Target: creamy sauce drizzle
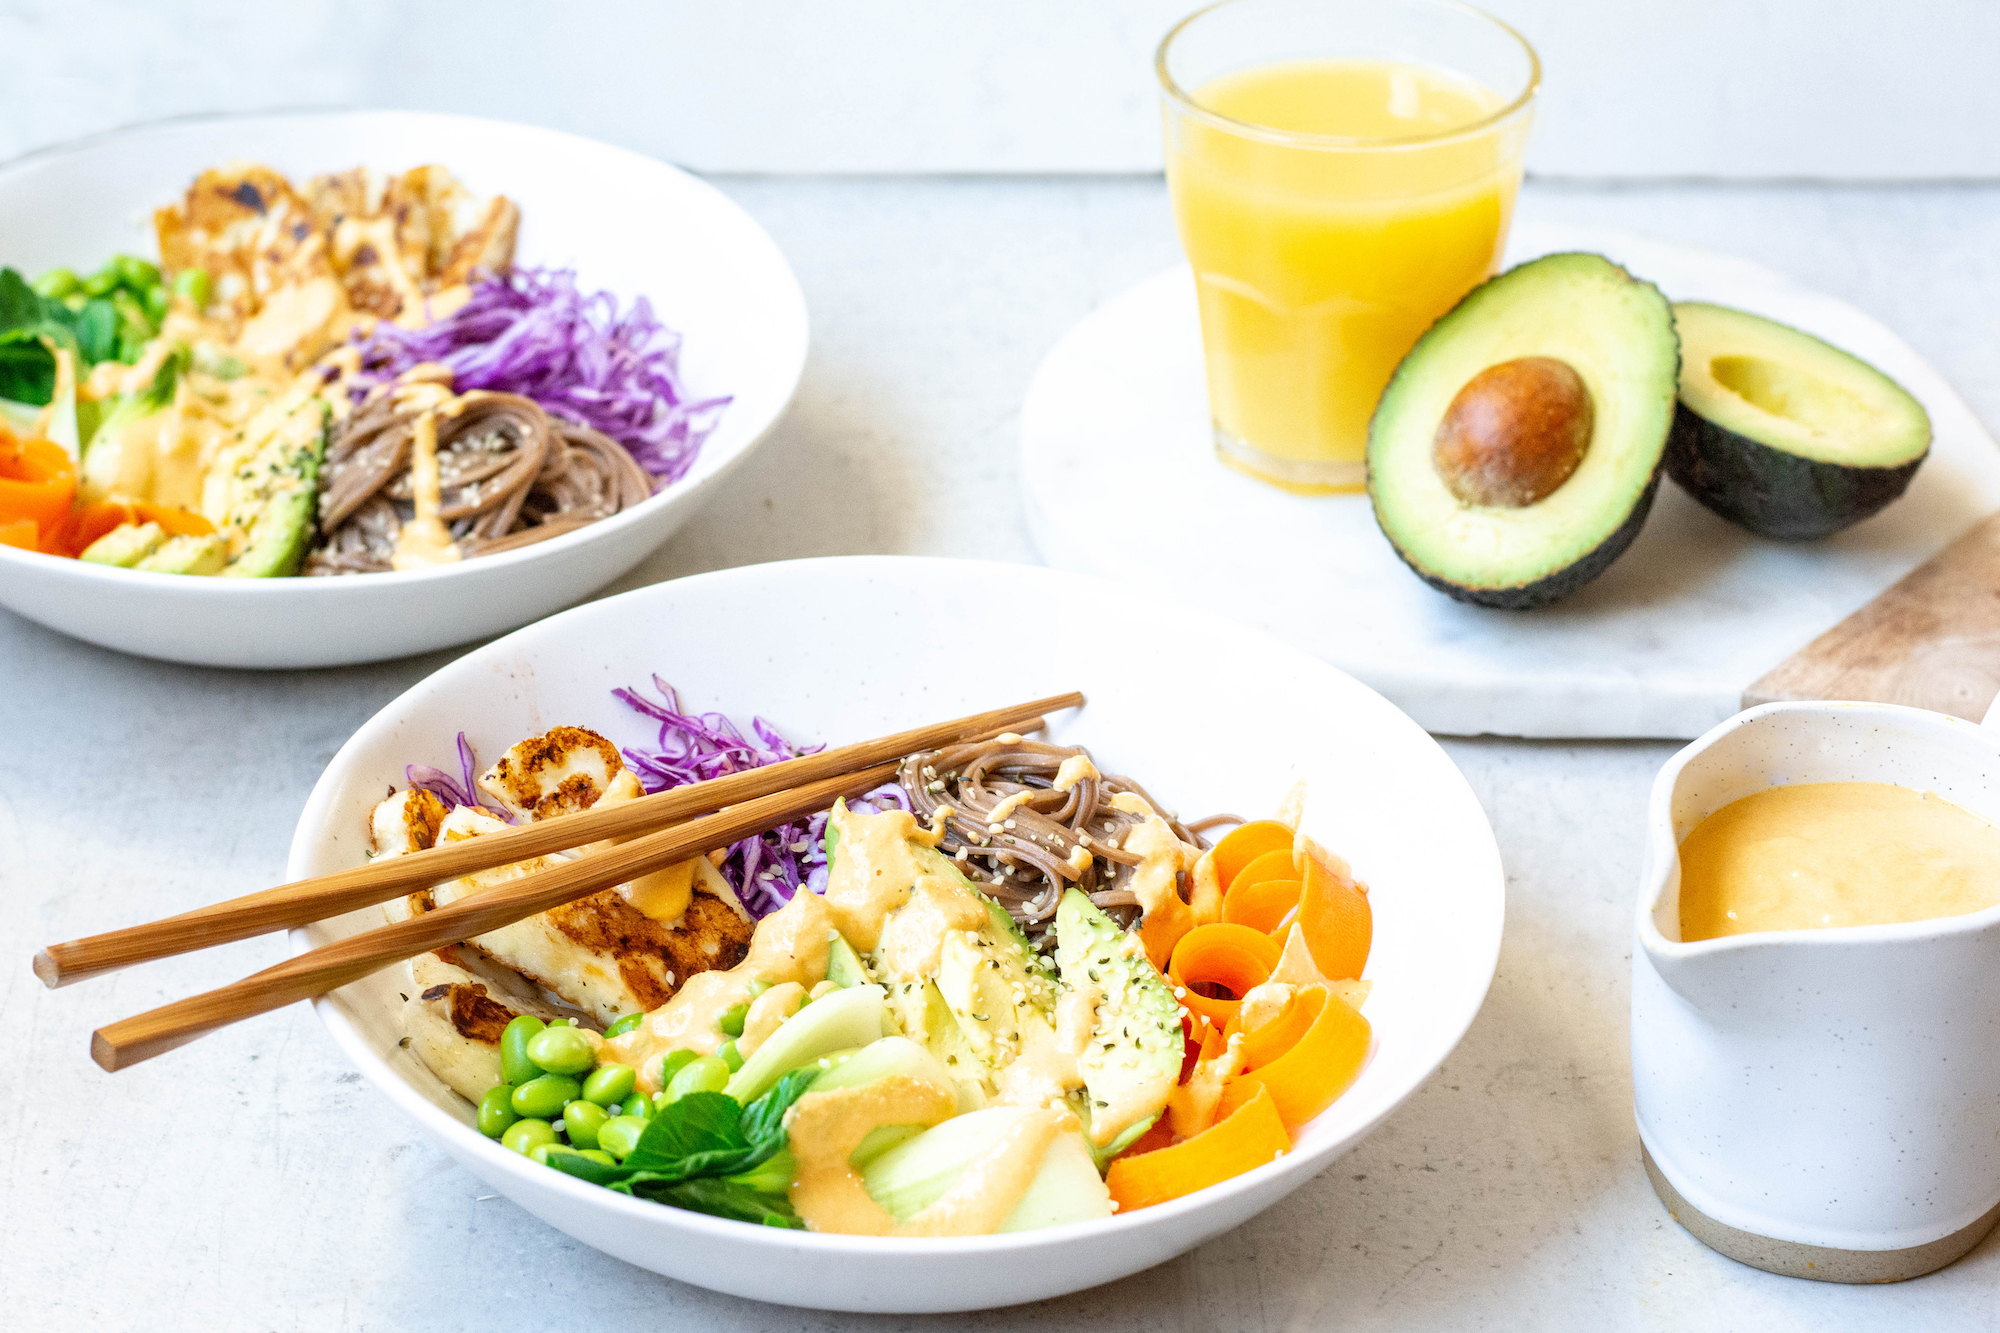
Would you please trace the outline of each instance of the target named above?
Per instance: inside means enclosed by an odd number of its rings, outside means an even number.
[[[766,990],[752,1001],[746,1014],[743,1031],[738,1040],[738,1051],[747,1060],[777,1029],[782,1022],[796,1012],[806,999],[807,988],[796,981],[788,981]]]
[[[999,1229],[1032,1183],[1049,1148],[1059,1134],[1076,1129],[1076,1118],[1064,1109],[1048,1108],[1026,1112],[967,1166],[943,1196],[901,1224],[871,1196],[848,1158],[870,1131],[881,1124],[935,1125],[957,1113],[955,1092],[905,1075],[895,1075],[865,1087],[806,1094],[788,1114],[787,1126],[799,1169],[789,1197],[802,1219],[815,1231],[878,1236],[935,1237],[991,1234]]]
[[[1088,755],[1079,753],[1067,757],[1060,766],[1052,785],[1055,790],[1066,793],[1084,780],[1102,777]]]
[[[1701,822],[1682,844],[1681,939],[1695,941],[1754,931],[1815,929],[1924,920],[1976,912],[2000,903],[2000,827],[1933,794],[1884,783],[1842,782],[1773,787],[1728,804]]]
[[[392,569],[402,571],[456,563],[463,557],[439,516],[442,505],[435,413],[426,409],[413,423],[410,469],[415,515],[399,529],[391,561]]]

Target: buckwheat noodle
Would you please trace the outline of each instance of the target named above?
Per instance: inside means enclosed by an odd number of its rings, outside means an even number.
[[[1122,847],[1127,834],[1146,817],[1115,808],[1111,798],[1122,792],[1135,793],[1166,818],[1177,838],[1206,849],[1200,829],[1241,819],[1217,815],[1190,825],[1180,822],[1131,779],[1110,774],[1083,778],[1065,793],[1053,787],[1063,762],[1088,750],[1033,741],[996,739],[910,756],[899,771],[899,781],[920,821],[927,822],[942,804],[952,808],[939,849],[957,860],[984,892],[1002,904],[1039,946],[1064,890],[1074,885],[1122,925],[1129,925],[1140,909],[1128,883],[1141,856]],[[1026,800],[1009,806],[995,831],[990,817],[1003,802],[1024,792]],[[1080,844],[1090,852],[1090,864],[1079,872],[1068,860]]]
[[[641,502],[653,493],[654,481],[618,442],[588,427],[548,415],[535,400],[516,394],[477,392],[460,399],[455,414],[436,413],[442,520],[462,555],[469,558],[523,547],[593,523]],[[410,460],[414,425],[421,411],[385,392],[366,401],[337,426],[324,462],[319,517],[325,545],[309,555],[303,572],[321,576],[389,571],[400,528],[414,513]]]

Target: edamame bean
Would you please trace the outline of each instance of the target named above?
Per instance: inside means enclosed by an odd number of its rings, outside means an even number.
[[[99,297],[106,296],[120,285],[120,279],[114,264],[108,264],[82,280],[82,291],[88,296]]]
[[[148,261],[133,255],[121,254],[112,259],[110,266],[115,267],[121,283],[136,292],[141,292],[160,283],[162,278],[159,269]]]
[[[740,1052],[736,1040],[732,1039],[722,1044],[717,1053],[720,1058],[724,1060],[731,1074],[741,1069],[745,1059]]]
[[[704,1091],[720,1092],[727,1084],[732,1071],[724,1059],[717,1056],[702,1056],[689,1062],[675,1074],[662,1095],[661,1105],[667,1105],[693,1092]]]
[[[644,1018],[644,1012],[635,1011],[620,1018],[605,1030],[605,1035],[608,1039],[621,1036],[637,1028]]]
[[[557,1155],[579,1154],[579,1150],[558,1142],[542,1143],[531,1148],[527,1155],[538,1164],[550,1165],[550,1158]]]
[[[516,1113],[525,1117],[552,1119],[559,1115],[567,1104],[580,1096],[581,1086],[574,1078],[553,1074],[543,1074],[516,1087],[510,1097],[510,1104]]]
[[[141,303],[150,319],[156,326],[163,321],[170,308],[171,299],[167,289],[161,284],[146,289],[141,299]]]
[[[500,1138],[508,1127],[520,1119],[511,1106],[512,1087],[504,1082],[489,1089],[478,1104],[477,1121],[480,1132],[491,1138]]]
[[[646,1121],[635,1116],[621,1115],[608,1120],[598,1131],[597,1144],[598,1148],[621,1160],[632,1152],[646,1128]]]
[[[642,1119],[650,1119],[655,1112],[654,1099],[635,1090],[627,1095],[626,1100],[619,1104],[617,1113]]]
[[[518,1087],[537,1077],[544,1072],[528,1057],[526,1048],[529,1041],[544,1030],[545,1026],[541,1020],[530,1015],[521,1015],[512,1019],[503,1032],[500,1044],[503,1081]]]
[[[528,1059],[548,1073],[563,1075],[580,1075],[590,1070],[595,1063],[595,1049],[588,1037],[579,1029],[569,1026],[550,1026],[528,1040],[524,1049]]]
[[[554,1128],[546,1119],[520,1119],[508,1127],[501,1137],[502,1146],[527,1156],[538,1146],[555,1143],[556,1137]]]
[[[74,270],[66,267],[56,267],[46,271],[37,278],[33,285],[36,291],[45,297],[59,300],[81,290],[81,280]]]
[[[592,1148],[597,1146],[600,1130],[611,1118],[602,1106],[587,1100],[576,1100],[569,1103],[563,1110],[564,1127],[571,1144],[579,1148]]]
[[[636,1082],[636,1072],[631,1066],[615,1063],[606,1063],[593,1070],[583,1081],[583,1095],[585,1099],[601,1106],[609,1106],[623,1101],[633,1092]]]
[[[610,1154],[599,1148],[579,1150],[578,1155],[606,1166],[614,1166],[618,1163]]]
[[[723,1012],[718,1021],[719,1029],[728,1037],[734,1038],[742,1036],[749,1007],[747,1003],[738,1003]]]
[[[199,311],[207,307],[211,293],[211,280],[206,270],[197,267],[181,271],[175,278],[174,291],[185,298]]]
[[[662,1089],[666,1087],[677,1073],[698,1058],[697,1053],[689,1049],[680,1049],[669,1053],[663,1059],[658,1079]]]

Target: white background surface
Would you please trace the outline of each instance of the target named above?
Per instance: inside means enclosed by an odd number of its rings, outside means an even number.
[[[49,993],[27,971],[34,946],[263,887],[279,877],[292,824],[319,769],[356,725],[442,658],[311,674],[241,674],[161,666],[100,652],[0,615],[0,956],[12,961],[0,1008],[12,1055],[11,1134],[0,1164],[0,1324],[46,1330],[356,1333],[550,1328],[1143,1333],[1364,1331],[1951,1330],[1992,1325],[2000,1235],[1945,1273],[1894,1288],[1835,1288],[1773,1278],[1711,1255],[1655,1202],[1638,1165],[1626,1051],[1629,953],[1647,787],[1670,745],[1449,742],[1493,819],[1509,874],[1509,927],[1497,981],[1481,1017],[1444,1069],[1372,1139],[1271,1213],[1174,1264],[1062,1303],[930,1320],[825,1317],[723,1298],[654,1278],[575,1245],[483,1190],[358,1080],[303,1006],[244,1025],[113,1078],[87,1061],[90,1028],[276,962],[279,941],[254,941]],[[1015,496],[1016,407],[1045,348],[1095,304],[1171,261],[1175,250],[1157,181],[722,180],[792,256],[815,314],[815,348],[794,414],[744,472],[627,584],[764,558],[877,550],[1031,559]],[[1524,214],[1628,226],[1741,253],[1857,304],[1910,340],[1994,427],[2000,409],[2000,188],[1538,187],[1525,193]]]
[[[412,0],[9,0],[0,6],[0,51],[6,52],[0,158],[91,131],[193,111],[363,105],[463,111],[570,129],[706,170],[773,172],[1120,172],[1158,169],[1160,147],[1151,56],[1160,37],[1196,0],[496,0],[476,5]],[[1549,78],[1528,169],[1548,176],[1947,179],[2000,176],[2000,81],[1993,77],[2000,7],[1974,0],[1484,0],[1540,49]]]

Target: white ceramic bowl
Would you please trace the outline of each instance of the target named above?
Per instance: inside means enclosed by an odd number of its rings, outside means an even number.
[[[150,210],[180,196],[199,171],[238,158],[261,160],[295,178],[360,165],[390,170],[441,162],[477,193],[505,193],[522,208],[516,258],[524,264],[575,267],[584,287],[649,298],[659,319],[683,335],[683,368],[694,392],[735,396],[688,474],[641,505],[586,528],[521,550],[423,571],[324,579],[224,580],[108,569],[0,546],[0,605],[76,637],[132,653],[198,664],[244,667],[314,667],[376,660],[427,651],[508,629],[567,605],[625,572],[668,537],[775,424],[793,396],[809,338],[804,297],[786,261],[765,232],[721,193],[680,170],[634,153],[548,130],[455,116],[404,112],[358,112],[203,118],[124,131],[28,157],[0,171],[0,262],[31,275],[57,263],[85,269],[117,251],[156,255]]]
[[[384,708],[342,747],[311,794],[294,835],[287,876],[297,878],[360,864],[367,846],[366,813],[411,762],[450,764],[461,728],[482,758],[558,722],[591,726],[623,744],[649,743],[657,733],[608,694],[659,673],[696,707],[767,716],[790,737],[838,743],[1073,688],[1086,692],[1087,707],[1053,719],[1052,740],[1087,744],[1108,769],[1131,774],[1180,812],[1267,815],[1297,778],[1311,782],[1306,829],[1351,860],[1371,887],[1375,930],[1367,1007],[1377,1045],[1355,1086],[1300,1133],[1292,1154],[1200,1194],[1106,1221],[990,1238],[889,1240],[764,1229],[626,1198],[529,1162],[477,1134],[469,1108],[398,1046],[398,972],[384,972],[317,1002],[323,1022],[365,1075],[476,1175],[545,1221],[619,1258],[687,1282],[768,1301],[833,1309],[912,1312],[978,1308],[1042,1299],[1102,1283],[1164,1261],[1244,1221],[1316,1175],[1390,1113],[1447,1056],[1477,1012],[1495,970],[1505,885],[1495,842],[1477,799],[1440,747],[1388,702],[1341,672],[1259,633],[1157,604],[1129,587],[1033,567],[911,558],[863,557],[797,561],[729,570],[656,585],[574,609],[487,645],[435,673]],[[373,908],[293,935],[300,950],[381,922]],[[1021,627],[999,625],[991,608],[999,599],[1022,608]]]

